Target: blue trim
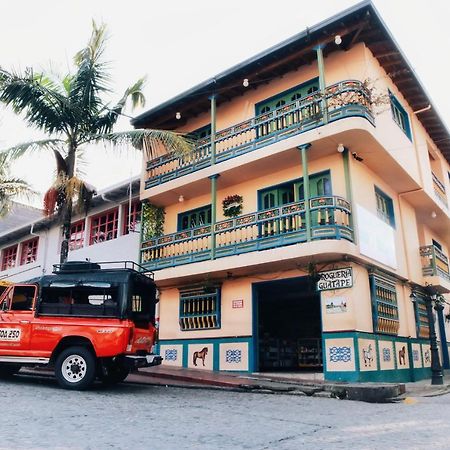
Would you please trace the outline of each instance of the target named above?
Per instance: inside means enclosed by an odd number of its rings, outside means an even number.
[[[280,100],[284,97],[288,96],[296,91],[303,89],[307,87],[311,87],[315,85],[319,88],[319,77],[315,77],[300,84],[279,93],[278,93],[255,104],[255,114],[257,115],[262,114],[258,111],[267,104],[275,101]],[[301,97],[306,97],[312,94],[307,94]],[[289,100],[288,103],[292,102],[292,100]]]
[[[259,371],[259,332],[258,328],[259,320],[259,301],[258,290],[255,284],[257,283],[252,283],[252,341],[251,339],[253,352],[251,357],[249,358],[251,362],[250,366],[252,367],[252,371]]]
[[[405,382],[416,381],[431,377],[431,368],[428,367],[414,368],[414,363],[412,357],[412,344],[429,344],[426,339],[422,339],[394,336],[356,331],[344,331],[342,332],[323,332],[323,338],[324,346],[327,339],[353,338],[355,357],[355,371],[329,371],[327,365],[327,358],[324,352],[324,376],[325,380],[334,381],[359,382],[369,382],[373,381],[386,382]],[[358,338],[374,340],[376,344],[377,362],[377,370],[361,371],[360,368]],[[381,369],[379,349],[379,340],[392,342],[394,347],[394,353],[393,357],[394,365],[394,369],[385,370]],[[402,368],[398,368],[395,346],[396,341],[408,345],[409,362],[409,367]]]
[[[375,191],[375,194],[382,198],[386,203],[388,209],[387,214],[388,212],[388,220],[389,225],[393,227],[395,229],[396,226],[395,221],[394,209],[393,204],[393,200],[386,194],[380,189],[376,186],[374,187]],[[377,212],[378,212],[384,216],[384,212],[383,211],[379,211],[377,206]]]
[[[182,367],[187,368],[189,365],[188,355],[189,357],[188,345],[197,345],[208,344],[213,346],[213,371],[219,371],[220,367],[220,344],[227,343],[248,343],[248,371],[243,372],[251,372],[255,369],[252,365],[253,343],[252,345],[253,339],[250,335],[243,337],[229,337],[213,338],[189,339],[159,340],[159,346],[176,345],[182,345],[183,350]],[[242,370],[230,370],[230,372],[235,372],[237,371],[242,372]]]
[[[391,108],[392,116],[394,121],[399,127],[403,131],[410,141],[412,141],[411,129],[410,124],[409,116],[406,110],[401,104],[395,95],[389,90],[388,91],[391,104]],[[403,124],[399,122],[399,121],[396,117],[396,113],[402,117]]]
[[[184,216],[195,213],[200,212],[204,210],[206,214],[205,217],[207,217],[208,209],[209,207],[209,212],[211,212],[211,204],[209,204],[190,210],[189,210],[178,213],[177,218],[177,232],[188,230],[192,228],[193,227],[189,227],[185,229],[182,229],[182,221]],[[210,225],[210,223],[205,223],[201,225],[196,225],[196,227]]]
[[[450,367],[449,355],[446,335],[444,317],[442,308],[441,310],[437,310],[437,314],[439,326],[440,336],[440,340],[442,352],[442,357],[443,361],[442,363],[443,369],[449,369]]]
[[[324,125],[322,119],[318,119],[300,125],[295,123],[291,128],[287,128],[256,139],[250,142],[220,153],[216,156],[216,164],[266,146],[320,127]],[[211,165],[210,157],[206,157],[196,162],[191,165],[178,168],[173,171],[159,175],[145,181],[145,189],[149,189],[153,187],[207,167]],[[347,118],[358,117],[365,118],[375,127],[374,120],[371,113],[363,106],[355,104],[351,105],[346,105],[330,112],[328,123]]]

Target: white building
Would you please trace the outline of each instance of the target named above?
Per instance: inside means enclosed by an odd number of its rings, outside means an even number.
[[[69,260],[81,260],[104,261],[125,260],[138,261],[140,233],[136,224],[140,223],[141,209],[139,199],[139,178],[113,186],[102,191],[92,199],[91,207],[87,215],[78,214],[73,216],[69,249]],[[60,248],[62,239],[61,228],[57,217],[44,217],[40,210],[16,203],[10,216],[0,220],[0,280],[20,282],[45,274],[51,273],[53,264],[59,263]]]

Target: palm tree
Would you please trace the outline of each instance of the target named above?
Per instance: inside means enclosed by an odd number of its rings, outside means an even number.
[[[5,216],[10,211],[15,197],[24,195],[29,196],[34,193],[31,189],[27,182],[22,179],[11,176],[10,171],[10,162],[6,153],[0,153],[0,218]]]
[[[173,132],[147,129],[139,129],[113,134],[113,129],[129,98],[133,107],[140,105],[144,106],[145,100],[142,90],[145,79],[140,79],[125,91],[124,96],[113,106],[103,100],[104,95],[111,93],[109,68],[103,57],[106,38],[106,25],[97,26],[93,21],[93,31],[87,46],[74,56],[75,72],[59,78],[46,73],[36,73],[28,68],[23,75],[12,73],[0,68],[0,102],[11,107],[16,114],[23,114],[27,124],[43,131],[48,135],[48,139],[24,143],[8,149],[9,154],[18,157],[29,151],[40,150],[53,152],[56,160],[57,177],[54,184],[45,195],[44,208],[47,214],[53,214],[56,210],[61,217],[63,238],[61,246],[60,261],[66,262],[68,254],[72,213],[75,206],[87,205],[93,193],[92,187],[77,176],[77,162],[85,145],[89,143],[110,142],[114,147],[128,145],[143,150],[153,156],[163,148],[166,152],[174,151],[180,154],[190,153],[192,146],[184,137]]]

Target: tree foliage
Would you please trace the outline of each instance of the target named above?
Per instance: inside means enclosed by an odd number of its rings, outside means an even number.
[[[61,252],[61,263],[67,259],[72,211],[74,207],[85,208],[94,192],[92,186],[80,178],[77,169],[77,162],[84,146],[89,143],[108,142],[114,147],[128,148],[132,146],[148,153],[150,158],[161,150],[183,154],[190,153],[193,145],[181,135],[173,132],[149,129],[138,129],[114,134],[113,129],[126,104],[130,101],[133,107],[145,105],[145,98],[142,91],[146,78],[141,78],[127,89],[117,103],[111,103],[105,99],[111,93],[111,80],[108,62],[104,60],[106,37],[106,26],[93,23],[92,34],[86,46],[74,55],[74,72],[58,77],[51,73],[38,73],[28,68],[23,74],[8,71],[0,67],[0,101],[11,108],[15,113],[23,115],[28,125],[44,132],[48,135],[47,139],[19,144],[7,150],[8,154],[13,157],[19,157],[31,151],[52,151],[56,162],[56,174],[55,181],[45,195],[44,209],[47,214],[59,213],[61,217],[63,237]]]

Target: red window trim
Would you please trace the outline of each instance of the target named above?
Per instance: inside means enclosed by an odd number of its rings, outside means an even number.
[[[137,200],[131,203],[131,219],[130,223],[131,227],[130,227],[132,231],[134,231],[136,224],[141,222],[141,204],[139,200]],[[128,225],[128,221],[129,205],[128,203],[123,206],[123,215],[124,219],[123,223],[122,232],[123,235],[129,234]],[[137,215],[140,219],[135,219]]]
[[[20,265],[24,265],[32,263],[36,261],[37,259],[37,253],[38,249],[39,237],[36,237],[23,242],[19,245],[21,245],[20,256]],[[32,244],[31,248],[32,252],[31,255],[25,255],[24,252],[26,248],[30,246],[30,244]],[[28,261],[27,260],[28,258],[32,259]]]
[[[69,251],[79,249],[84,247],[85,224],[85,220],[83,219],[78,221],[71,224],[69,244]],[[78,234],[76,233],[81,233],[81,237],[72,239],[72,236]],[[80,226],[81,224],[81,229],[76,229]]]
[[[93,245],[99,243],[115,239],[118,235],[118,224],[119,208],[117,207],[110,210],[102,212],[90,218],[89,245]],[[98,219],[102,217],[106,217],[111,213],[115,215],[112,221],[107,221],[101,225],[94,226],[94,222]],[[106,231],[101,231],[103,230],[94,231],[94,227],[96,228],[100,228],[100,226],[106,226]],[[112,230],[108,230],[107,225],[109,224],[113,224]],[[94,233],[98,235],[99,236],[94,236]],[[112,234],[112,237],[108,237]]]
[[[15,244],[2,250],[2,260],[1,269],[2,271],[6,270],[10,268],[16,267],[17,263],[18,244]],[[9,264],[9,263],[12,260],[13,265]]]

